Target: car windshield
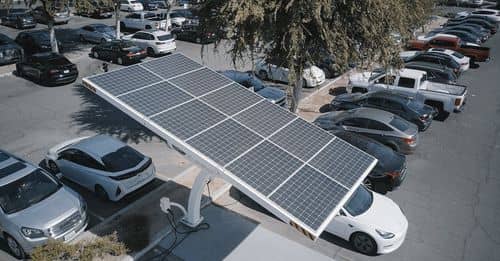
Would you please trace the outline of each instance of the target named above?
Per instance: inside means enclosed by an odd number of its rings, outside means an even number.
[[[135,167],[144,159],[144,156],[132,148],[128,146],[124,146],[117,150],[106,155],[102,157],[102,161],[105,165],[106,169],[112,172],[116,172],[121,171]]]
[[[161,35],[157,37],[159,39],[157,40],[164,41],[173,39],[173,36],[170,34],[163,34],[165,35]]]
[[[132,1],[129,3],[134,4],[138,4],[140,2],[136,1]]]
[[[27,208],[43,200],[58,191],[62,185],[39,169],[37,169],[29,174],[4,186],[0,187],[0,205],[6,214],[12,214]]]
[[[351,197],[344,207],[349,213],[350,215],[355,216],[362,214],[368,210],[372,204],[373,200],[373,197],[372,192],[367,189],[362,185],[361,184]]]
[[[400,118],[395,116],[391,121],[390,124],[397,129],[403,132],[407,130],[409,127],[409,123],[404,120]]]

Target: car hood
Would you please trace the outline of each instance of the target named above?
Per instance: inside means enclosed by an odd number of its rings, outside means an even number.
[[[311,66],[311,67],[304,69],[303,75],[307,78],[308,77],[321,77],[321,75],[324,75],[324,72],[319,68],[315,66]]]
[[[63,186],[58,191],[47,198],[28,208],[13,214],[9,215],[9,219],[15,223],[20,227],[27,227],[41,229],[48,229],[72,214],[81,209],[80,201],[76,193],[71,191]]]
[[[285,98],[285,92],[275,87],[265,87],[256,92],[263,97],[269,100],[275,101],[279,101]]]
[[[348,93],[344,93],[344,94],[337,95],[332,101],[332,102],[336,101],[341,102],[351,102],[356,101],[359,97],[363,95],[362,93],[351,93],[353,94]]]
[[[364,213],[355,217],[353,217],[357,222],[368,225],[370,227],[388,232],[394,233],[398,233],[402,232],[407,229],[408,222],[405,216],[402,211],[396,203],[389,198],[385,196],[379,194],[375,192],[372,192],[373,196],[373,202],[371,207]]]

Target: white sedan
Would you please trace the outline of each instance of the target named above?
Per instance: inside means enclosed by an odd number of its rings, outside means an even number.
[[[260,79],[266,80],[266,79],[288,83],[289,69],[284,67],[281,67],[271,63],[267,63],[264,59],[257,61],[255,71],[257,75]],[[313,65],[305,68],[302,76],[304,83],[304,87],[315,87],[320,85],[325,82],[325,75],[323,71],[319,68]]]
[[[427,52],[436,53],[447,55],[460,64],[460,69],[462,72],[468,70],[470,67],[470,58],[462,54],[452,50],[440,48],[432,48],[427,51]]]
[[[52,173],[58,176],[62,176],[96,193],[98,197],[105,200],[118,201],[126,195],[144,186],[155,178],[155,168],[151,158],[145,156],[122,142],[108,136],[102,135],[79,138],[61,143],[55,146],[49,150],[45,157],[45,164]]]
[[[122,39],[131,41],[138,46],[146,50],[149,56],[155,56],[160,54],[173,53],[176,49],[176,43],[174,38],[170,32],[159,30],[149,30],[147,31],[139,31],[133,34],[122,37]]]
[[[327,227],[325,231],[344,239],[350,242],[356,250],[364,254],[372,255],[389,253],[394,251],[400,247],[404,241],[408,226],[408,221],[397,204],[390,199],[380,194],[371,191],[361,185],[354,193],[338,214]]]

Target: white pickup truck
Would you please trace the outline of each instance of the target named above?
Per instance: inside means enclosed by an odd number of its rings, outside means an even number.
[[[438,83],[427,81],[427,72],[409,69],[402,69],[397,71],[379,71],[359,73],[350,76],[347,91],[350,92],[363,92],[374,91],[384,89],[389,89],[404,93],[413,96],[417,94],[422,95],[426,104],[430,105],[437,109],[441,115],[445,113],[459,112],[464,108],[467,91],[467,86]]]
[[[145,30],[152,29],[165,30],[167,27],[167,20],[162,18],[151,12],[137,12],[128,15],[120,21],[120,27],[123,29],[128,29],[126,28],[132,29]]]

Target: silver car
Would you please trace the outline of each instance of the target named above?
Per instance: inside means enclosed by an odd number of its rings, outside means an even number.
[[[389,112],[371,108],[363,107],[345,111],[336,111],[327,113],[320,116],[313,123],[326,130],[335,130],[342,129],[346,131],[356,132],[374,139],[390,147],[394,150],[406,154],[411,154],[417,146],[418,142],[418,127],[414,124],[407,121],[400,117]]]
[[[72,140],[57,145],[49,150],[46,156],[45,163],[53,174],[59,174],[72,181],[96,193],[101,199],[105,200],[118,201],[126,195],[144,186],[155,178],[155,168],[151,158],[147,157],[120,141],[105,135],[99,135],[91,137],[85,137]]]
[[[91,24],[81,27],[77,32],[79,36],[80,41],[83,42],[102,43],[111,41],[116,39],[116,32],[113,27],[102,24]]]
[[[61,183],[55,177],[36,166],[7,152],[0,150],[0,227],[2,231],[1,235],[6,241],[10,251],[16,258],[23,259],[37,246],[45,244],[49,238],[60,240],[65,242],[73,239],[85,230],[87,224],[86,205],[84,200],[75,192]]]

